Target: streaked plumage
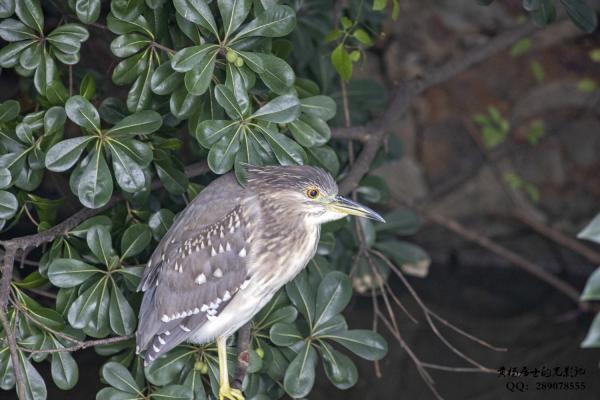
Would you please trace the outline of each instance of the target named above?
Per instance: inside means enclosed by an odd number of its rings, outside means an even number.
[[[321,169],[305,166],[283,167],[248,167],[246,187],[241,187],[231,173],[215,180],[196,197],[180,215],[161,241],[149,261],[139,288],[145,292],[140,311],[137,339],[138,352],[144,352],[145,364],[150,363],[183,341],[202,344],[216,339],[219,358],[219,399],[244,400],[241,391],[230,387],[227,368],[226,339],[255,315],[283,285],[295,277],[315,253],[322,223],[341,218],[350,214],[383,220],[377,213],[352,201],[337,195],[338,188],[332,177]]]
[[[206,343],[218,337],[232,334],[256,314],[278,289],[294,277],[308,262],[314,254],[318,242],[321,222],[341,217],[322,208],[314,207],[314,202],[306,197],[305,192],[308,187],[317,187],[324,195],[333,196],[337,194],[337,185],[331,176],[318,168],[303,166],[248,168],[246,187],[240,186],[232,173],[218,178],[202,191],[179,216],[157,247],[146,268],[140,287],[145,293],[140,312],[137,342],[139,352],[145,351],[145,361],[149,363],[182,342]]]

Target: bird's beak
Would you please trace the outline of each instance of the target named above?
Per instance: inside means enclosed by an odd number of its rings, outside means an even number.
[[[332,202],[328,205],[331,210],[338,213],[357,216],[364,217],[385,223],[385,220],[376,212],[369,208],[344,197],[337,195]]]

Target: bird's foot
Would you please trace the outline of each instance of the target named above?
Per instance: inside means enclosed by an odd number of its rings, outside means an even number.
[[[242,393],[239,389],[234,389],[229,386],[230,385],[225,385],[220,387],[219,394],[219,400],[226,400],[224,399],[233,400],[244,400],[244,397]]]

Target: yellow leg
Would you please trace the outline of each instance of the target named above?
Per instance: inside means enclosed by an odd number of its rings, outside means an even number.
[[[226,337],[218,337],[217,341],[219,364],[220,379],[219,400],[229,399],[230,400],[244,400],[243,394],[240,390],[231,388],[229,382],[228,367],[227,358]]]

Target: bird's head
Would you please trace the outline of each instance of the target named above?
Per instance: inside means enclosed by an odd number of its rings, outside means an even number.
[[[272,166],[260,167],[246,166],[247,185],[263,195],[274,210],[283,213],[294,214],[302,217],[309,223],[320,224],[339,219],[351,215],[369,218],[381,222],[386,222],[380,215],[371,209],[355,202],[338,194],[338,187],[332,176],[320,168],[309,166]]]

